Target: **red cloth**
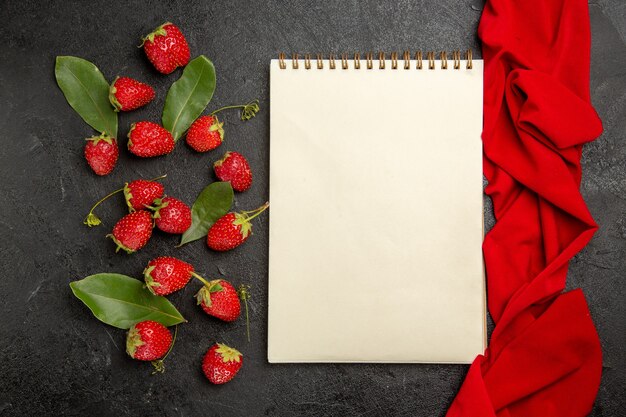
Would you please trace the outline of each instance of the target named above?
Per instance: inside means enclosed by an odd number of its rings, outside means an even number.
[[[589,90],[589,62],[590,36],[588,6],[586,0],[487,0],[479,26],[485,62],[484,86],[484,172],[489,182],[486,192],[492,198],[497,222],[485,239],[483,247],[488,281],[488,307],[496,325],[487,351],[476,358],[457,396],[448,411],[447,417],[585,416],[590,413],[600,381],[602,361],[600,343],[581,290],[563,293],[569,260],[588,243],[597,228],[579,192],[581,173],[580,160],[582,144],[601,135],[601,122],[590,103]]]

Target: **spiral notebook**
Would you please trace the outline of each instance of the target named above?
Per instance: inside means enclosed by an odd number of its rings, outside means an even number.
[[[482,176],[482,111],[483,61],[455,52],[451,55],[428,54],[377,56],[306,56],[271,60],[270,69],[270,202],[268,362],[404,362],[469,363],[486,347],[486,326],[485,287],[481,246],[483,235]]]

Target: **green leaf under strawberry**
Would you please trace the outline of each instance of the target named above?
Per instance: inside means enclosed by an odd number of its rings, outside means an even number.
[[[147,290],[142,281],[124,275],[113,273],[99,273],[70,283],[70,287],[75,296],[81,300],[92,312],[96,318],[105,323],[121,329],[128,329],[136,323],[146,320],[152,320],[167,326],[178,324],[186,321],[174,306],[164,297],[154,295]]]
[[[82,117],[84,121],[100,133],[105,133],[112,137],[117,138],[118,121],[117,116],[109,101],[109,85],[104,76],[94,64],[81,58],[70,56],[58,56],[56,60],[55,71],[56,80],[66,99],[73,109]]]

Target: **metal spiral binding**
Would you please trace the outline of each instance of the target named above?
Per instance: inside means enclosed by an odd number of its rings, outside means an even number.
[[[354,69],[361,70],[361,54],[356,52],[351,60],[346,52],[340,55],[341,65],[341,69],[346,70],[349,68],[349,61],[352,60]],[[452,68],[455,70],[461,70],[461,50],[456,50],[452,52]],[[431,70],[435,69],[436,55],[434,51],[426,51],[427,68]],[[421,71],[424,67],[423,51],[417,51],[414,56],[416,64],[414,68]],[[405,50],[402,55],[403,65],[403,69],[407,70],[411,69],[411,51]],[[446,51],[441,51],[439,54],[440,68],[444,70],[448,70],[448,55]],[[374,69],[374,56],[372,52],[365,53],[365,69],[370,70]],[[390,67],[393,71],[398,69],[398,52],[390,52]],[[473,57],[472,50],[468,49],[465,53],[466,67],[468,70],[473,68]],[[386,54],[379,51],[377,60],[379,61],[378,68],[382,70],[386,69]],[[329,69],[333,70],[337,68],[335,54],[330,53],[327,60]],[[317,69],[324,69],[324,61],[323,54],[317,53],[315,56],[316,65]],[[279,53],[278,59],[279,68],[283,70],[287,68],[285,53]],[[311,60],[311,54],[304,54],[304,68],[309,71],[312,67]],[[292,53],[292,69],[299,69],[299,55],[296,53]]]

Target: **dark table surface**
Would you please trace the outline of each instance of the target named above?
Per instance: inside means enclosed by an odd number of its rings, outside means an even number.
[[[397,415],[442,416],[462,382],[468,366],[436,365],[269,365],[266,360],[267,276],[267,216],[257,219],[254,236],[237,251],[216,255],[200,241],[175,250],[176,238],[157,232],[147,248],[132,256],[114,253],[112,242],[103,237],[126,209],[120,197],[99,208],[105,226],[88,230],[81,222],[93,202],[125,181],[168,174],[165,184],[169,193],[191,204],[200,190],[213,179],[208,166],[227,149],[245,153],[256,175],[252,190],[236,196],[236,209],[260,206],[268,197],[268,63],[280,52],[350,52],[471,48],[480,53],[476,30],[482,7],[481,0],[290,2],[289,8],[278,1],[72,2],[4,1],[0,7],[2,58],[0,62],[1,189],[0,319],[0,416],[39,415],[124,416],[170,415],[175,416],[300,416]],[[182,143],[167,157],[141,161],[122,150],[117,169],[104,179],[91,174],[83,158],[83,139],[92,132],[66,103],[53,77],[55,55],[78,55],[95,63],[109,80],[121,74],[147,81],[157,89],[157,99],[146,108],[120,116],[120,138],[124,138],[131,122],[145,119],[159,122],[165,93],[180,71],[165,77],[155,72],[137,47],[140,37],[168,19],[180,25],[190,44],[193,55],[206,54],[217,68],[217,88],[210,108],[259,97],[263,112],[244,125],[232,113],[226,117],[227,140],[219,150],[196,155]],[[625,327],[626,215],[626,4],[620,0],[598,0],[589,4],[593,36],[591,79],[592,100],[604,122],[604,135],[584,148],[582,191],[600,228],[593,240],[570,264],[569,287],[583,287],[603,344],[604,375],[592,416],[622,416],[626,405]],[[165,375],[150,376],[151,366],[130,360],[124,352],[125,332],[99,323],[70,291],[68,283],[97,272],[112,271],[139,277],[148,259],[163,254],[176,255],[191,262],[206,276],[227,278],[252,284],[251,314],[252,342],[246,343],[244,319],[228,325],[206,317],[194,304],[192,285],[170,297],[190,322],[180,327],[177,345],[168,359]],[[202,353],[216,340],[238,347],[247,360],[237,379],[224,386],[211,386],[200,373]],[[485,210],[489,225],[492,221],[490,209]]]

